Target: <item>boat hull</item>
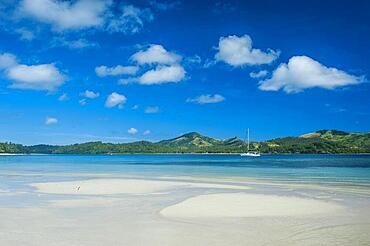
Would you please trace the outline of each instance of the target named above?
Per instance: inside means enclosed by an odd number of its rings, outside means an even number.
[[[240,156],[247,157],[258,157],[262,156],[258,153],[243,153],[241,154],[240,155]]]

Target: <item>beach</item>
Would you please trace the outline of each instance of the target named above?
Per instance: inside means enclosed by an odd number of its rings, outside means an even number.
[[[370,246],[370,58],[370,1],[209,0],[0,0],[0,246]]]
[[[277,179],[242,176],[236,177],[225,173],[221,176],[194,173],[199,167],[185,167],[194,174],[183,173],[183,169],[175,175],[162,170],[165,166],[135,166],[135,174],[121,165],[122,172],[113,171],[99,165],[85,166],[74,161],[73,165],[27,164],[31,166],[21,171],[3,165],[0,169],[0,241],[0,245],[94,245],[271,245],[369,245],[370,215],[369,190],[363,188],[364,184],[351,187],[343,185],[318,184],[296,180],[285,182]],[[38,163],[46,157],[36,157]],[[71,168],[76,169],[78,164],[79,171],[71,172]],[[59,168],[59,173],[52,169]],[[224,166],[223,172],[229,170]]]

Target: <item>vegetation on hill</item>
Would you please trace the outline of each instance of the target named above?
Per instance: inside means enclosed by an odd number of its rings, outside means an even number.
[[[44,145],[24,146],[19,144],[7,143],[0,143],[0,153],[34,153],[57,154],[104,154],[145,153],[239,153],[247,150],[247,143],[237,138],[232,138],[224,140],[216,139],[200,135],[199,133],[191,132],[175,138],[157,142],[141,141],[129,143],[116,144],[99,142],[91,142],[61,146],[49,145]],[[321,130],[316,132],[307,134],[297,137],[290,137],[280,138],[259,142],[251,142],[251,149],[259,151],[262,153],[370,153],[370,133],[350,133],[334,130]]]
[[[271,153],[370,153],[370,133],[347,133],[342,131],[332,130],[322,130],[313,133],[305,134],[299,137],[290,137],[274,139],[261,143],[261,151]]]
[[[229,139],[225,140],[221,140],[208,137],[200,135],[199,133],[191,132],[175,138],[158,142],[156,145],[163,146],[167,147],[171,152],[180,153],[237,153],[241,152],[246,145],[246,143],[236,138]]]
[[[0,153],[22,153],[27,152],[27,148],[19,144],[17,144],[5,142],[6,143],[0,143]]]

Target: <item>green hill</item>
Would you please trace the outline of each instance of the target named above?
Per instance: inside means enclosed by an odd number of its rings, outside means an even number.
[[[24,153],[28,151],[27,148],[19,144],[9,143],[11,142],[6,142],[4,143],[0,143],[0,153]]]
[[[167,140],[163,140],[155,144],[168,147],[174,152],[179,153],[190,153],[188,152],[197,153],[236,153],[241,152],[242,148],[247,145],[246,143],[237,138],[234,138],[223,140],[207,137],[195,132],[191,132],[172,139]]]
[[[370,153],[370,133],[350,133],[334,130],[321,130],[316,132],[307,134],[297,137],[289,137],[270,140],[262,143],[261,151],[271,153]]]
[[[172,139],[167,140],[163,140],[157,143],[160,145],[169,146],[167,147],[194,148],[192,147],[199,148],[213,146],[221,144],[224,141],[216,139],[203,136],[198,133],[194,132],[191,132]]]
[[[164,140],[157,142],[142,141],[127,143],[117,144],[98,142],[91,142],[61,146],[47,145],[24,146],[19,144],[7,143],[0,143],[0,153],[42,153],[65,154],[102,154],[115,153],[119,154],[130,153],[239,153],[246,150],[246,143],[236,137],[224,140],[207,137],[195,132],[191,132],[172,139]],[[370,153],[370,133],[351,133],[335,130],[321,130],[316,132],[310,133],[297,137],[292,137],[278,138],[266,141],[256,142],[251,142],[251,149],[260,151],[262,153]]]

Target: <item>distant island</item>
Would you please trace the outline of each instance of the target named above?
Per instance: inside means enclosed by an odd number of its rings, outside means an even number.
[[[89,142],[85,143],[60,146],[56,145],[41,145],[25,146],[20,144],[8,143],[0,143],[0,153],[21,153],[30,154],[34,153],[45,154],[118,154],[171,153],[240,153],[246,150],[247,143],[237,138],[232,138],[223,140],[207,137],[195,132],[191,132],[172,139],[164,140],[158,142],[140,141],[135,142],[118,144],[98,142]],[[343,131],[333,130],[321,130],[316,132],[307,134],[297,137],[287,137],[257,142],[251,142],[251,149],[264,153],[280,154],[285,153],[319,154],[360,153],[370,153],[370,133],[348,133]]]

